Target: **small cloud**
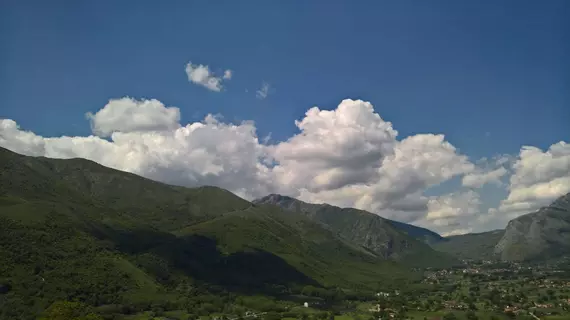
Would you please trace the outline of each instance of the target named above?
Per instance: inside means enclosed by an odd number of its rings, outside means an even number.
[[[265,82],[263,82],[261,87],[260,89],[256,91],[256,97],[261,100],[265,99],[269,95],[269,91],[271,90],[269,83]]]
[[[484,185],[488,183],[494,183],[501,186],[501,178],[509,172],[502,166],[494,170],[481,170],[475,171],[466,175],[462,179],[462,185],[468,187],[476,188],[480,188]]]
[[[271,137],[272,133],[270,132],[269,134],[262,139],[263,144],[268,144],[268,143],[271,139]]]
[[[189,81],[195,84],[200,85],[212,91],[219,92],[221,91],[223,87],[222,82],[225,80],[230,80],[232,76],[232,71],[228,69],[224,73],[222,77],[216,75],[210,70],[208,65],[196,64],[192,64],[190,61],[186,66],[185,70]]]
[[[488,137],[492,136],[491,135],[491,133],[487,131],[486,133],[485,131],[485,136]]]

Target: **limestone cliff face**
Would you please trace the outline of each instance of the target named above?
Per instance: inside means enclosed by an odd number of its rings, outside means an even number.
[[[514,219],[509,222],[503,236],[495,247],[495,253],[503,260],[512,260],[510,261],[547,258],[551,258],[570,253],[570,193],[559,198],[548,207],[544,207],[536,212],[524,215]]]

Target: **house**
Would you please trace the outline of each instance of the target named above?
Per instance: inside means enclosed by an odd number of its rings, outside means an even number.
[[[370,312],[380,312],[382,309],[380,305],[378,303],[377,305],[369,309]]]

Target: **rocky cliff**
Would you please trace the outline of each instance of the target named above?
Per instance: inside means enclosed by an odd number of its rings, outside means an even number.
[[[519,260],[542,259],[551,258],[570,253],[570,193],[559,198],[550,205],[542,208],[535,212],[521,216],[510,221],[507,226],[503,236],[495,247],[495,253],[503,260],[507,260],[514,261]]]

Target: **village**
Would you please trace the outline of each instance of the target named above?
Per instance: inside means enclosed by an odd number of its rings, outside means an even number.
[[[418,283],[382,290],[369,294],[361,294],[351,298],[347,296],[330,302],[321,292],[306,289],[303,294],[295,295],[295,302],[274,300],[272,304],[257,302],[260,307],[232,314],[212,314],[208,316],[197,316],[202,320],[234,320],[251,319],[274,320],[385,320],[389,319],[432,320],[491,320],[508,319],[557,320],[570,319],[570,273],[562,267],[555,266],[526,265],[515,263],[506,264],[488,261],[465,261],[465,267],[436,270],[424,270],[423,279]],[[174,317],[157,319],[179,319]]]
[[[532,265],[516,263],[502,263],[490,261],[464,261],[466,267],[436,270],[425,270],[422,282],[426,288],[417,287],[415,291],[403,293],[399,291],[377,293],[378,302],[368,309],[379,319],[538,319],[570,319],[570,275],[563,265]]]

